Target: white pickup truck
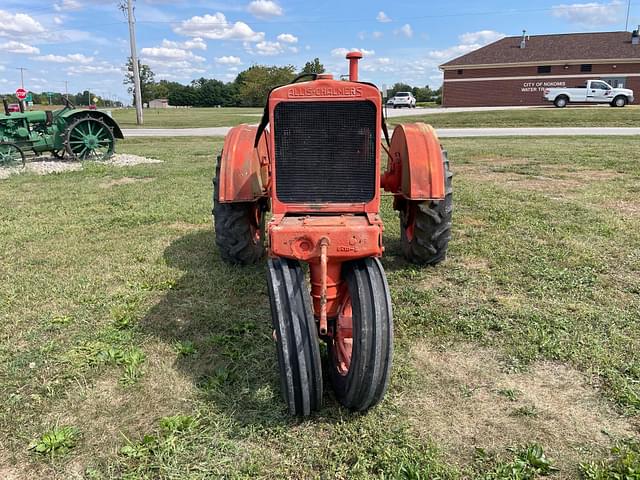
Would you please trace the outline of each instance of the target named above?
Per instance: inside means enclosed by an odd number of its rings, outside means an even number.
[[[571,88],[549,88],[544,90],[544,98],[549,101],[553,102],[556,107],[563,108],[569,103],[608,103],[613,107],[624,107],[625,105],[634,101],[634,94],[632,90],[621,88],[614,88],[602,80],[589,80],[582,86]]]

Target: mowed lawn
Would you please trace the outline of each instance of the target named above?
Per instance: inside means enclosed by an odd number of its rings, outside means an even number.
[[[393,377],[385,402],[364,415],[342,410],[327,387],[323,410],[303,422],[289,417],[281,400],[263,264],[243,269],[224,265],[216,252],[210,219],[212,166],[222,138],[130,139],[119,144],[118,150],[159,159],[165,163],[122,168],[87,164],[82,171],[46,176],[23,175],[0,181],[0,459],[0,478],[179,479],[239,478],[532,479],[546,474],[555,479],[638,478],[640,393],[640,171],[638,138],[445,139],[454,175],[454,227],[448,260],[433,269],[408,265],[400,255],[398,219],[387,196],[384,200],[386,252],[383,260],[392,294],[396,334]]]
[[[438,128],[458,128],[521,127],[637,127],[640,122],[640,107],[634,105],[623,108],[612,108],[608,106],[573,106],[562,109],[551,107],[516,110],[483,111],[475,112],[451,112],[409,116],[405,117],[396,117],[388,119],[389,124],[407,123],[419,121],[429,123]]]
[[[640,107],[634,105],[623,108],[598,107],[571,107],[563,109],[551,108],[537,108],[522,110],[511,110],[468,112],[455,112],[420,114],[420,110],[415,111],[415,116],[388,118],[389,125],[419,121],[429,123],[438,128],[524,127],[637,127],[640,123]],[[187,128],[233,126],[241,123],[258,124],[262,114],[262,108],[186,108],[184,109],[144,109],[144,128]],[[137,128],[134,108],[127,109],[115,109],[111,112],[122,128]]]
[[[261,108],[177,108],[175,109],[144,109],[143,114],[144,123],[143,128],[190,128],[231,126],[243,123],[258,124],[263,113]],[[129,108],[127,109],[116,109],[112,110],[113,117],[122,128],[138,128],[135,109]]]

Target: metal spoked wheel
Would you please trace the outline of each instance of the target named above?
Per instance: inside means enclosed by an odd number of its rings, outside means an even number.
[[[282,396],[286,402],[291,415],[307,416],[322,406],[322,371],[317,330],[312,308],[310,295],[303,271],[298,261],[281,258],[274,258],[268,260],[268,284],[273,326],[276,338]]]
[[[16,167],[25,165],[25,155],[23,150],[17,145],[12,143],[2,142],[0,145],[0,167]]]
[[[115,147],[115,139],[112,130],[105,122],[100,119],[95,117],[88,116],[79,119],[74,122],[68,127],[65,137],[65,145],[66,151],[71,159],[78,160],[103,160],[107,159],[113,155]]]
[[[342,293],[342,300],[338,316],[333,326],[333,336],[329,343],[330,371],[332,385],[337,398],[341,404],[352,410],[361,411],[369,409],[379,403],[386,391],[391,371],[393,344],[393,325],[390,295],[384,271],[379,260],[373,257],[344,263],[343,274],[346,281]]]

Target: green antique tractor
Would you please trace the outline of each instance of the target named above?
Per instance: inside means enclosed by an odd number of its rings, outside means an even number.
[[[27,152],[37,155],[47,152],[58,158],[62,158],[66,155],[73,160],[103,160],[114,154],[116,138],[120,139],[124,138],[121,130],[115,121],[104,112],[85,109],[76,109],[67,99],[63,109],[54,111],[33,111],[25,112],[21,103],[21,112],[10,112],[6,99],[3,99],[4,115],[0,114],[0,167],[24,165]]]

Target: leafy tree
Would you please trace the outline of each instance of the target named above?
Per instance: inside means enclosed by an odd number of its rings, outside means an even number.
[[[313,61],[307,62],[299,74],[316,73],[324,73],[325,69],[324,65],[320,62],[319,58],[316,57]]]
[[[392,98],[398,92],[412,92],[414,88],[407,84],[401,83],[395,83],[388,91],[388,98]]]
[[[153,95],[154,73],[148,65],[141,63],[138,59],[138,65],[140,76],[140,85],[142,101],[143,105],[153,99]],[[133,63],[130,56],[127,63],[127,71],[125,74],[124,84],[129,86],[127,90],[133,97],[133,105],[135,105],[135,92],[134,94],[135,87],[133,69]]]
[[[244,71],[239,73],[235,81],[238,86],[238,103],[243,106],[261,106],[265,104],[268,93],[272,88],[289,83],[295,78],[295,68],[291,65],[281,67],[277,66],[271,66],[255,65]]]

